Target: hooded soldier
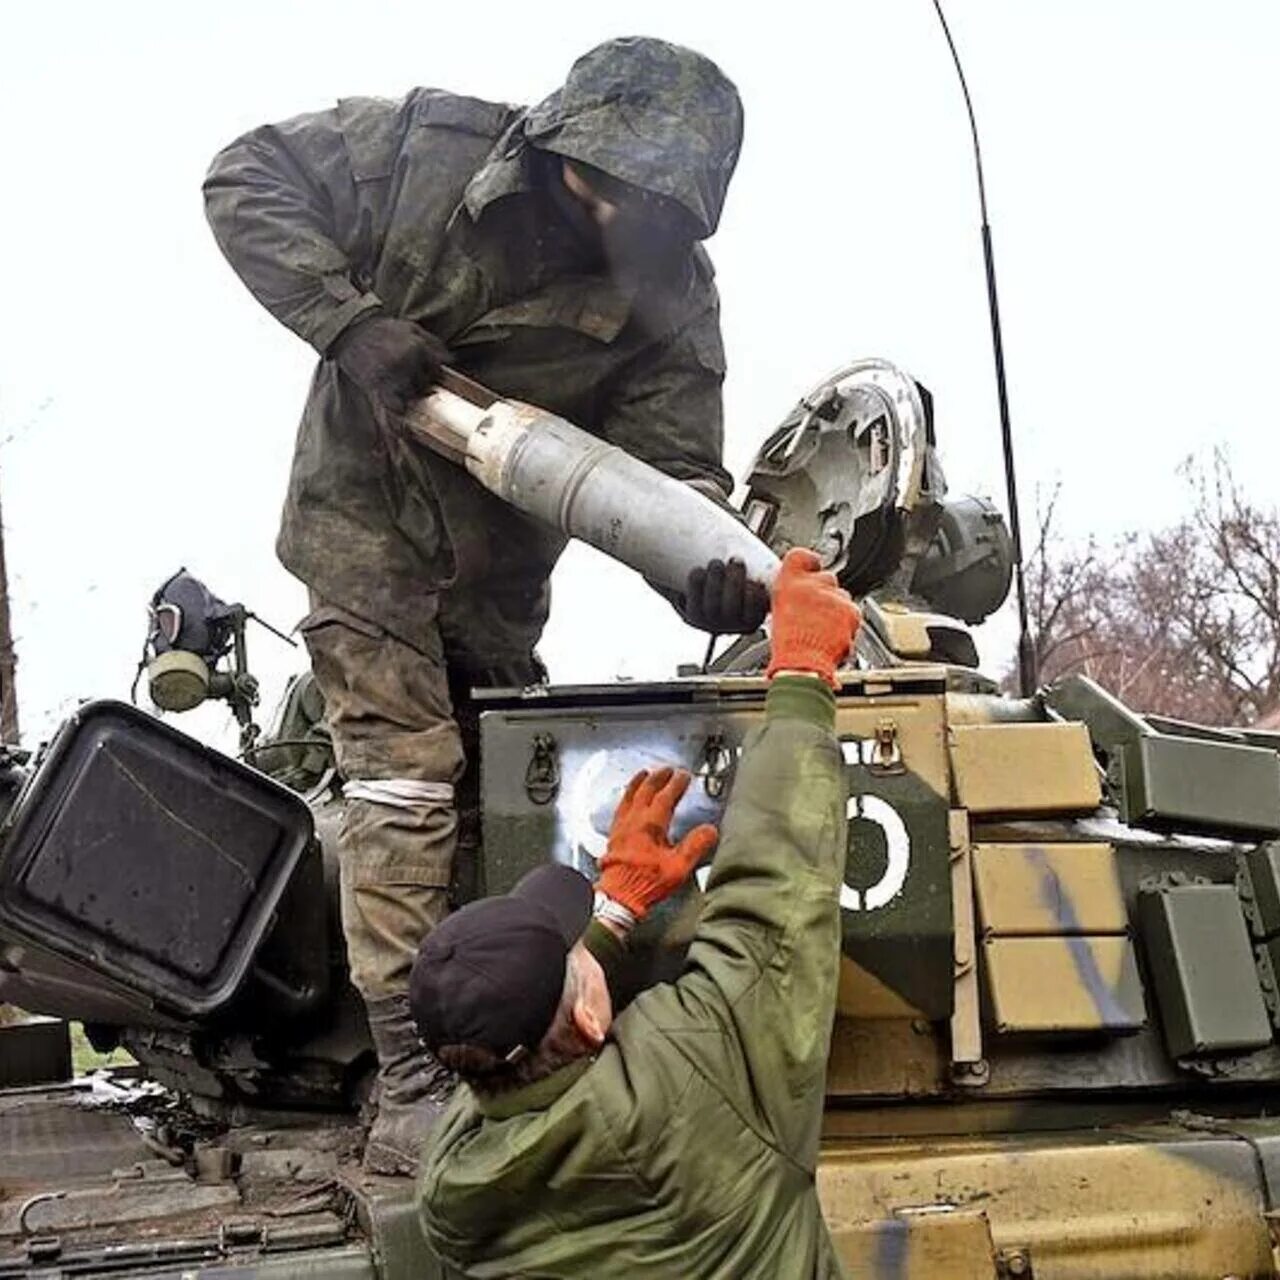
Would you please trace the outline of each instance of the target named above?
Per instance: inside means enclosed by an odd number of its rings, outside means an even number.
[[[320,355],[301,422],[276,551],[285,566],[309,587],[313,609],[301,624],[346,788],[340,844],[342,914],[352,978],[364,998],[379,1064],[378,1109],[365,1152],[370,1170],[412,1173],[423,1138],[447,1101],[453,1079],[418,1042],[408,1008],[408,974],[420,940],[446,915],[450,886],[475,885],[478,819],[473,687],[535,684],[544,674],[534,649],[549,613],[549,575],[565,543],[561,534],[504,506],[463,471],[412,442],[401,429],[401,416],[449,363],[499,394],[543,406],[723,502],[733,485],[721,462],[724,358],[712,268],[700,242],[715,231],[742,140],[742,107],[734,86],[708,58],[658,39],[610,40],[576,61],[563,87],[531,110],[423,88],[396,102],[362,98],[251,131],[216,156],[205,183],[207,213],[219,245],[252,294]],[[765,595],[733,564],[696,573],[675,605],[689,623],[717,633],[754,630],[766,609]]]

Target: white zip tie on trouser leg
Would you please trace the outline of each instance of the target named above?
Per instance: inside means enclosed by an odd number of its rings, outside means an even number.
[[[342,787],[345,799],[362,801],[403,809],[451,807],[454,803],[455,787],[450,783],[403,778],[375,780],[350,780]]]

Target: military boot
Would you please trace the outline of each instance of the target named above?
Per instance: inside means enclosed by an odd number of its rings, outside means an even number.
[[[417,1172],[420,1150],[451,1099],[458,1079],[422,1045],[412,1018],[407,994],[366,1000],[368,1022],[380,1067],[376,1086],[376,1113],[366,1144],[362,1167],[368,1172],[392,1175],[413,1176]]]

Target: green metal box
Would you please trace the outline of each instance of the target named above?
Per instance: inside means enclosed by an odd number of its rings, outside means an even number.
[[[486,880],[481,892],[504,892],[532,865],[548,858],[568,864],[594,880],[616,804],[627,781],[640,768],[674,763],[696,775],[676,815],[675,838],[700,822],[717,821],[733,784],[737,761],[748,734],[763,718],[766,686],[762,678],[712,676],[634,686],[578,686],[486,697],[481,718],[482,798]],[[905,1016],[948,1017],[953,1001],[953,934],[942,676],[934,669],[850,676],[837,700],[837,726],[849,787],[849,860],[841,896],[845,957],[899,996]],[[657,980],[677,972],[697,920],[706,867],[691,886],[654,912],[632,943],[637,983]]]
[[[1239,898],[1233,885],[1192,883],[1148,890],[1139,895],[1139,919],[1168,1049],[1173,1058],[1257,1048],[1270,1043],[1271,1032]]]
[[[1154,827],[1269,834],[1280,832],[1280,755],[1267,748],[1154,734],[1142,736],[1122,748],[1125,817],[1132,823]]]

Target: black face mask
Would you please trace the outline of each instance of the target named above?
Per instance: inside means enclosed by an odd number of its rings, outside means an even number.
[[[569,191],[563,180],[563,158],[553,153],[535,152],[542,185],[579,243],[601,262],[615,280],[622,284],[667,290],[682,287],[692,266],[692,248],[696,238],[689,225],[691,218],[676,202],[636,189],[578,162],[574,162],[601,196],[615,205],[617,212],[604,227],[597,223],[583,203]]]
[[[563,160],[560,156],[535,149],[531,153],[531,159],[539,184],[546,193],[575,240],[593,261],[602,261],[604,255],[600,228],[587,209],[565,186],[562,175]]]
[[[646,205],[620,206],[614,218],[600,230],[605,259],[611,274],[620,282],[668,290],[681,287],[691,266],[692,242],[678,234],[676,228]]]

